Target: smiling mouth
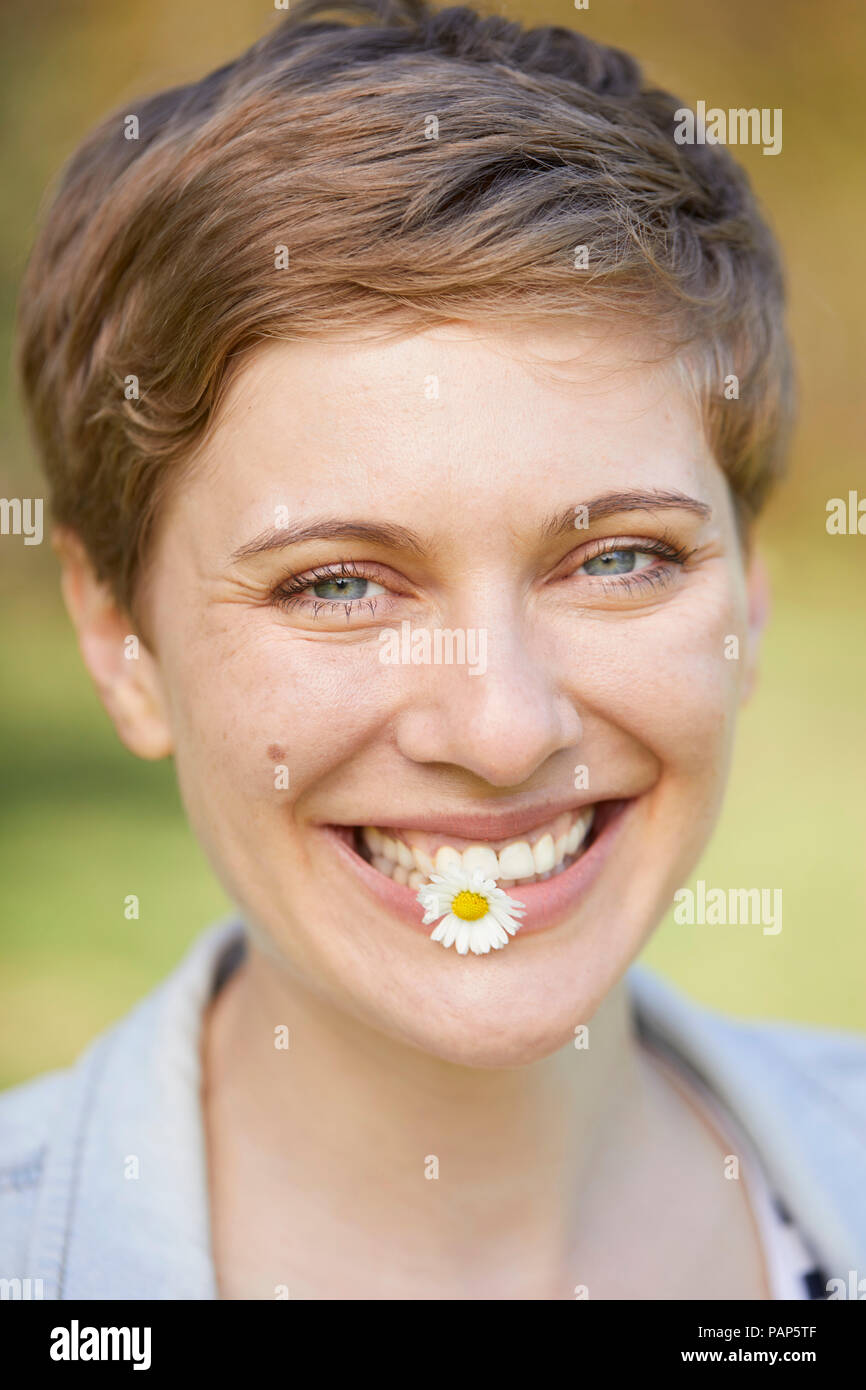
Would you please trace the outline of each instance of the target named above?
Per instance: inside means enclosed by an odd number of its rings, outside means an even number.
[[[392,824],[380,825],[323,824],[321,828],[348,870],[379,904],[429,938],[431,932],[418,896],[423,887],[431,887],[431,876],[450,863],[452,877],[480,872],[479,879],[494,878],[496,886],[526,910],[517,940],[571,920],[597,881],[643,796],[639,793],[628,797],[602,799],[543,818],[542,809],[534,827],[527,823],[529,818],[510,816],[512,826],[516,820],[520,832],[507,839],[466,839],[448,830],[448,815],[424,818],[435,830]],[[497,819],[488,811],[455,813],[454,824],[467,831],[474,817],[489,834]]]
[[[525,887],[557,877],[577,862],[591,847],[622,802],[606,801],[566,811],[520,835],[506,840],[469,840],[446,832],[434,834],[409,828],[368,826],[340,827],[353,850],[382,876],[415,891],[428,881],[431,874],[459,868],[468,874],[477,869],[507,891],[513,887]]]

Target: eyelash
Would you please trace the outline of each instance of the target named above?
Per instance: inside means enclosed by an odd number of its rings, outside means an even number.
[[[317,584],[331,580],[355,578],[376,582],[382,582],[376,574],[370,572],[371,567],[360,567],[351,561],[317,567],[302,574],[291,576],[281,582],[273,592],[272,598],[276,605],[285,609],[312,608],[312,618],[317,619],[324,608],[326,615],[333,614],[336,610],[343,609],[347,617],[365,607],[371,615],[375,615],[378,595],[368,599],[338,600],[314,598],[306,596],[303,591]]]
[[[681,567],[688,563],[696,551],[678,545],[673,537],[665,533],[658,539],[645,539],[638,541],[626,538],[608,538],[591,553],[583,558],[578,569],[567,576],[569,578],[586,564],[604,554],[619,551],[631,551],[639,553],[656,555],[671,565]],[[652,568],[613,578],[599,578],[605,592],[612,588],[619,592],[631,593],[641,589],[666,587],[674,577],[671,568]]]
[[[348,617],[365,607],[372,617],[376,613],[378,596],[368,599],[337,600],[313,598],[305,595],[305,590],[325,581],[352,578],[382,582],[378,576],[370,571],[373,567],[359,566],[351,561],[317,567],[281,581],[272,594],[272,602],[285,609],[306,608],[316,620],[324,610],[327,616],[342,608]],[[581,565],[565,578],[571,578],[587,563],[606,553],[623,550],[657,555],[671,565],[684,566],[695,552],[676,545],[672,538],[664,536],[657,540],[644,540],[608,539],[582,560]],[[662,587],[670,582],[673,576],[670,570],[654,568],[627,575],[610,578],[587,576],[598,580],[603,589],[629,593],[639,589]]]

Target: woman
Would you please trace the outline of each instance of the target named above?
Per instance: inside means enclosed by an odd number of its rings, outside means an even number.
[[[737,710],[750,689],[767,605],[753,522],[783,464],[792,400],[778,256],[743,175],[722,147],[678,142],[677,99],[644,86],[634,60],[561,29],[536,29],[402,0],[325,22],[308,3],[232,65],[107,120],[71,161],[41,230],[22,289],[21,377],[51,486],[64,593],[87,666],[122,741],[140,758],[174,757],[186,811],[238,913],[200,938],[174,974],[78,1062],[3,1097],[3,1269],[39,1279],[50,1298],[647,1299],[827,1297],[866,1257],[864,1041],[854,1036],[732,1022],[697,1007],[632,962],[702,853],[721,805]]]

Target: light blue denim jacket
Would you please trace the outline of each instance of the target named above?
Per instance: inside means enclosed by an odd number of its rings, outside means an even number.
[[[203,932],[174,972],[120,1021],[98,1037],[71,1068],[50,1073],[0,1095],[0,1280],[41,1280],[41,1296],[54,1299],[212,1299],[218,1297],[211,1254],[199,1052],[202,1014],[218,977],[243,944],[243,927],[230,921]],[[745,1131],[769,1178],[828,1277],[866,1279],[866,1037],[777,1023],[743,1023],[696,1005],[644,967],[634,965],[627,975],[638,1026],[647,1039],[692,1069]],[[137,1159],[137,1178],[128,1177]]]

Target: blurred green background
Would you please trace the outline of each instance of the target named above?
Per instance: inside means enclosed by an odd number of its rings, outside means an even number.
[[[643,957],[700,1000],[734,1014],[784,1018],[842,1028],[866,1028],[866,795],[864,791],[866,537],[826,535],[826,500],[866,486],[863,452],[864,301],[863,58],[866,51],[866,6],[847,0],[596,0],[583,12],[564,2],[488,6],[514,19],[570,25],[636,52],[653,78],[693,104],[782,108],[784,144],[777,158],[749,148],[739,151],[785,249],[791,286],[791,324],[800,364],[801,422],[790,481],[769,510],[763,535],[776,601],[759,690],[744,715],[726,813],[697,874],[711,886],[782,887],[785,925],[778,936],[764,936],[757,927],[685,927],[665,922]],[[228,908],[183,820],[170,766],[139,763],[120,746],[88,682],[60,601],[52,552],[0,537],[2,604],[0,931],[0,1086],[70,1061],[87,1041],[165,974],[200,928]],[[85,132],[109,109],[162,86],[195,79],[267,31],[280,16],[263,0],[49,0],[4,0],[0,17],[0,161],[7,213],[0,226],[0,335],[4,360],[9,362],[15,294],[45,188]],[[7,370],[0,393],[3,497],[43,495]],[[140,896],[140,920],[124,919],[124,897]]]

